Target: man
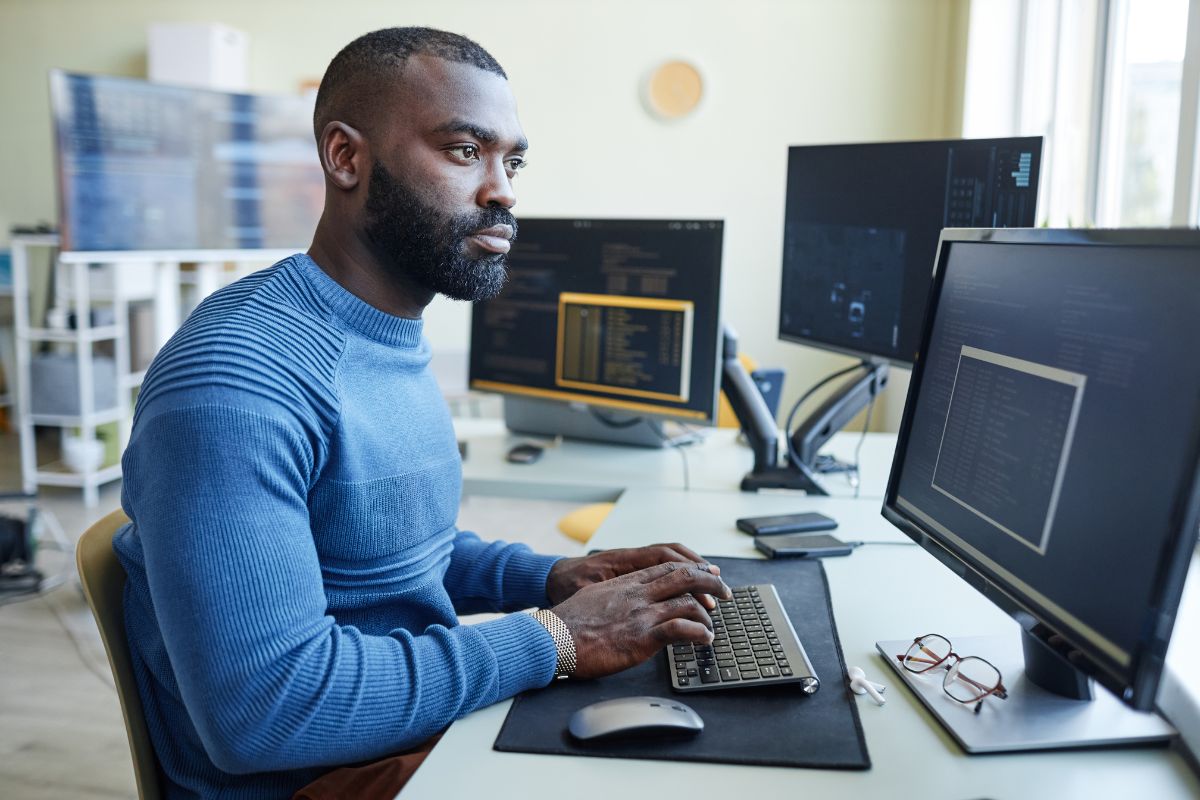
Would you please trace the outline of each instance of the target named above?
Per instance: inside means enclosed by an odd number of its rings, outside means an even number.
[[[505,278],[505,255],[515,234],[513,178],[524,164],[525,142],[504,71],[479,45],[453,34],[413,27],[378,31],[350,43],[330,64],[317,97],[315,127],[327,198],[311,249],[218,292],[201,305],[157,357],[143,385],[124,462],[123,506],[131,519],[113,545],[129,575],[124,615],[149,729],[170,795],[286,796],[334,767],[378,760],[419,744],[474,709],[551,682],[556,673],[594,678],[638,664],[673,640],[711,641],[710,595],[729,596],[726,586],[695,553],[675,544],[562,560],[535,555],[524,546],[485,542],[455,527],[462,473],[448,413],[430,374],[420,314],[437,292],[468,301],[496,296]],[[477,625],[459,625],[457,614],[533,607],[550,611],[515,613]],[[364,790],[352,781],[339,789],[348,796]]]

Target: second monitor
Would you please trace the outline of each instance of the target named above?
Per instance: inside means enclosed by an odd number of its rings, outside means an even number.
[[[818,450],[877,396],[886,384],[888,363],[911,367],[919,342],[938,239],[943,228],[1001,228],[1034,226],[1042,143],[1041,137],[892,142],[789,147],[779,317],[779,338],[863,359],[820,405],[793,428],[788,418],[788,464],[775,467],[773,440],[757,447],[755,468],[742,484],[745,489],[788,487],[823,494],[816,472],[847,470],[847,465],[819,461]]]
[[[707,424],[715,421],[719,378],[719,301],[723,222],[710,220],[522,219],[509,259],[510,279],[499,298],[474,305],[468,380],[471,388],[506,393],[505,416],[510,428],[530,433],[572,436],[657,446],[665,440],[660,420],[671,419]]]

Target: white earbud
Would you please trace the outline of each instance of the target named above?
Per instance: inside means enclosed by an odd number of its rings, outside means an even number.
[[[886,701],[880,693],[886,689],[884,685],[874,683],[866,679],[864,671],[856,666],[848,669],[847,673],[850,680],[850,688],[857,695],[867,694],[880,706],[884,705]]]

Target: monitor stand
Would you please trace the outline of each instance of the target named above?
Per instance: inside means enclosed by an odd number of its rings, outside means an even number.
[[[753,468],[742,479],[740,487],[743,491],[755,492],[761,489],[790,489],[803,491],[810,495],[825,496],[829,494],[818,479],[817,452],[828,440],[874,400],[887,384],[888,368],[886,362],[864,360],[855,374],[834,389],[822,405],[807,418],[792,438],[793,445],[780,464],[778,426],[763,397],[738,359],[738,340],[735,332],[727,325],[723,332],[722,378],[721,387],[750,445],[754,457]]]
[[[504,401],[504,416],[506,427],[514,432],[542,436],[562,436],[571,438],[660,449],[673,441],[671,435],[664,431],[662,420],[621,412],[594,410],[580,404],[569,404],[561,401],[512,396],[505,396]]]
[[[956,702],[944,693],[940,669],[919,675],[906,671],[895,656],[906,652],[913,639],[876,642],[876,648],[883,659],[967,753],[989,753],[1162,743],[1174,736],[1176,731],[1157,714],[1132,710],[1104,688],[1091,692],[1090,679],[1071,668],[1041,642],[1022,628],[1021,636],[975,637],[949,636],[956,654],[978,656],[990,662],[1000,670],[1008,695],[1007,699],[986,698],[978,715],[971,706]],[[1029,675],[1048,678],[1066,682],[1055,687],[1076,694],[1092,694],[1092,699],[1072,698],[1037,685]]]

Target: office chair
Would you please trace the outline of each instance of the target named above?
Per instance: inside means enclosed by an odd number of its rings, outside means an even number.
[[[560,518],[557,524],[558,528],[565,536],[585,545],[611,512],[615,504],[610,502],[604,502],[586,505],[567,514]],[[722,391],[719,396],[717,428],[736,428],[740,425],[725,395]],[[756,361],[744,353],[739,353],[738,358],[748,373],[753,373],[758,369]]]
[[[133,670],[126,637],[123,613],[123,591],[127,577],[112,548],[113,536],[129,519],[120,508],[99,520],[83,533],[76,546],[76,557],[79,575],[85,598],[96,620],[115,682],[129,743],[139,797],[143,800],[156,800],[162,796],[157,760],[148,731]]]

